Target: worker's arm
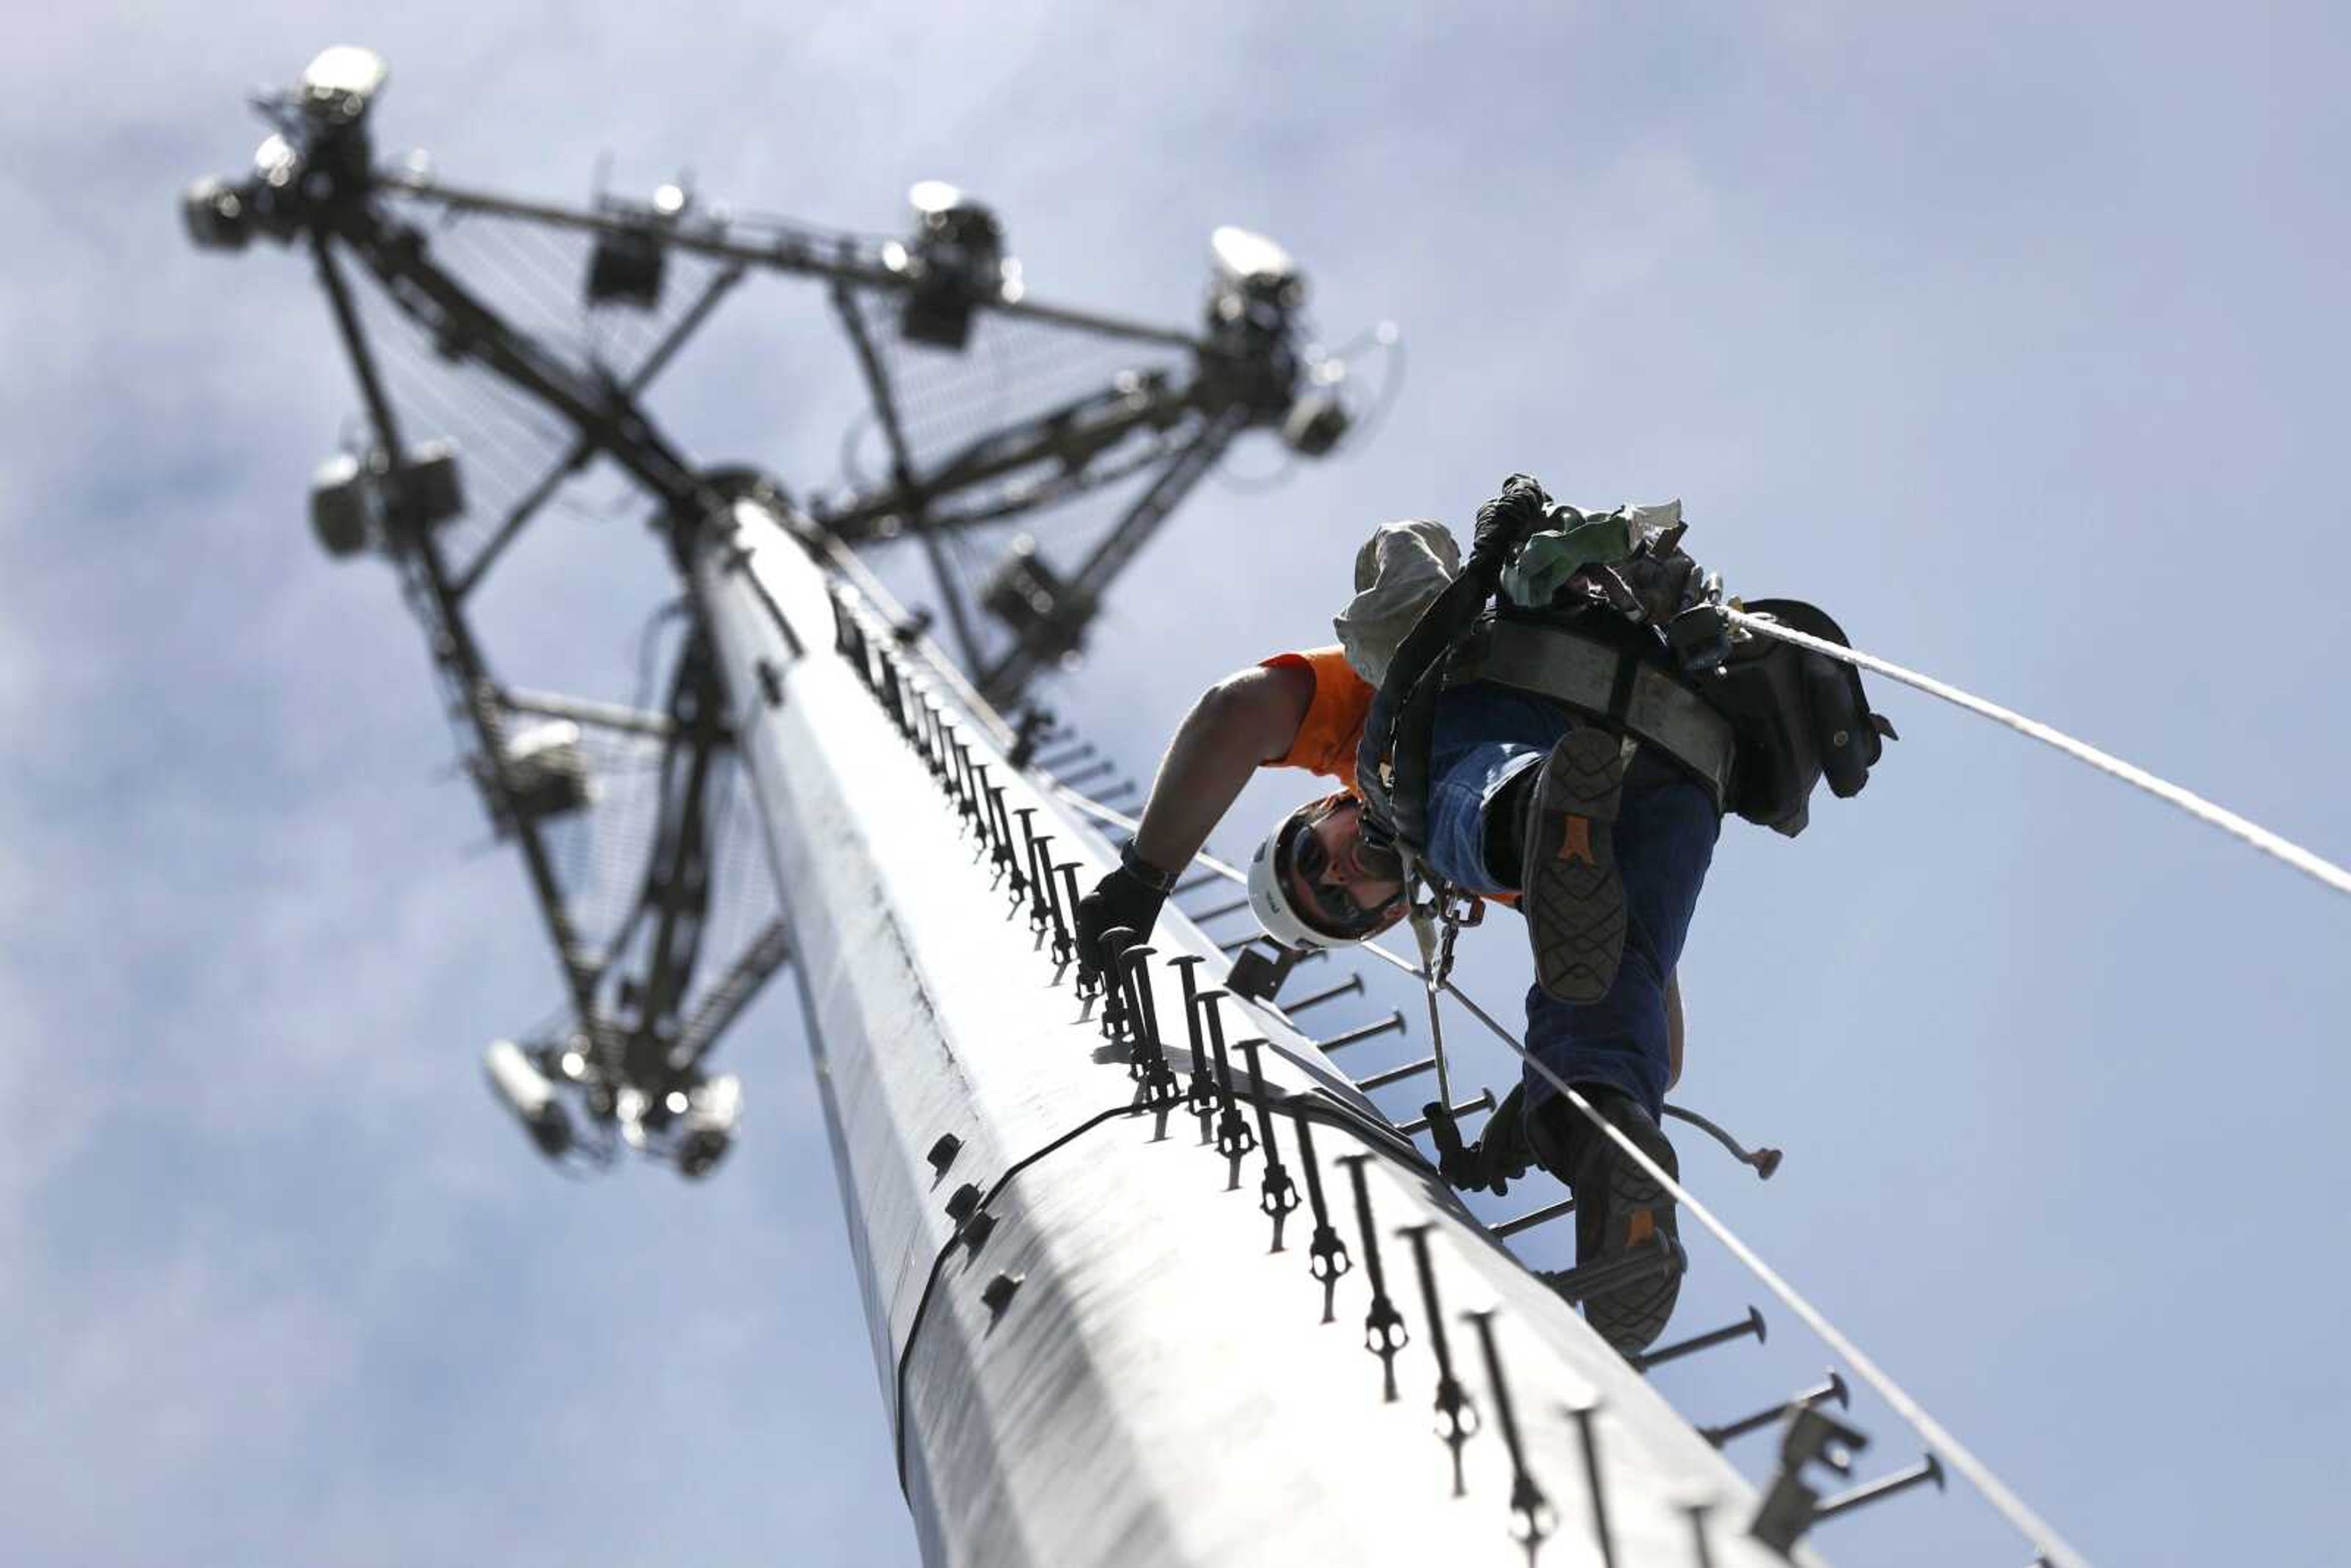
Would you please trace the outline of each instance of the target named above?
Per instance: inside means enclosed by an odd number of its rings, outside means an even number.
[[[1685,1022],[1677,970],[1668,976],[1666,988],[1666,1004],[1669,1060],[1668,1090],[1677,1085],[1683,1071],[1685,1030]]]
[[[1254,667],[1226,677],[1201,695],[1181,724],[1159,767],[1134,839],[1134,853],[1146,863],[1172,874],[1187,866],[1259,766],[1280,760],[1290,751],[1314,696],[1315,682],[1311,670],[1294,665]]]
[[[1147,938],[1176,874],[1187,866],[1258,767],[1288,756],[1313,700],[1315,678],[1307,668],[1259,666],[1228,676],[1199,697],[1180,726],[1158,769],[1127,860],[1103,877],[1077,907],[1074,936],[1081,972],[1099,972],[1103,959],[1098,945],[1103,933],[1124,926]]]

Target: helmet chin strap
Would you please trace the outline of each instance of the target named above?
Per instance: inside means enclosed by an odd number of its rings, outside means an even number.
[[[1411,875],[1405,847],[1386,823],[1374,812],[1368,800],[1359,793],[1344,796],[1332,807],[1333,810],[1351,800],[1356,808],[1354,837],[1357,844],[1352,855],[1359,876],[1375,882],[1394,880],[1406,884],[1405,891],[1409,894]]]
[[[1367,834],[1360,837],[1355,860],[1362,873],[1370,881],[1408,881],[1405,858],[1402,851],[1392,843],[1374,843]]]

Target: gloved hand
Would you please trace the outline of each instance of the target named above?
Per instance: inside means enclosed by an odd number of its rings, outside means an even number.
[[[1539,481],[1530,476],[1516,473],[1506,479],[1499,494],[1479,508],[1469,562],[1465,570],[1481,572],[1489,577],[1499,572],[1515,547],[1540,526],[1551,500]]]
[[[1092,890],[1079,901],[1075,914],[1074,945],[1081,974],[1097,977],[1103,973],[1105,957],[1101,946],[1103,934],[1122,927],[1134,929],[1136,942],[1146,940],[1168,895],[1123,862],[1099,881]]]
[[[1458,1170],[1442,1172],[1457,1187],[1471,1190],[1489,1190],[1498,1196],[1507,1194],[1509,1181],[1521,1177],[1536,1159],[1528,1132],[1523,1082],[1509,1091],[1486,1124],[1479,1141],[1463,1151]]]

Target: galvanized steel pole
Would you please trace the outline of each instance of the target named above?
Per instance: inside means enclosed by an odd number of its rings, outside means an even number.
[[[1518,1459],[1571,1521],[1595,1515],[1572,1409],[1600,1402],[1608,1458],[1604,1509],[1620,1562],[1688,1562],[1690,1496],[1718,1499],[1729,1521],[1752,1504],[1745,1481],[1563,1303],[1481,1233],[1422,1160],[1332,1065],[1270,1009],[1228,997],[1238,1037],[1265,1041],[1250,1092],[1324,1125],[1297,1154],[1335,1178],[1338,1157],[1369,1155],[1366,1195],[1381,1227],[1421,1226],[1447,1308],[1489,1312],[1520,1427],[1516,1456],[1490,1437],[1467,1442],[1458,1499],[1448,1451],[1430,1437],[1426,1325],[1413,1323],[1393,1368],[1408,1395],[1391,1406],[1353,1329],[1324,1322],[1322,1285],[1296,1244],[1270,1251],[1246,1160],[1204,1146],[1194,1118],[1123,1071],[1135,1041],[1104,1047],[1097,1019],[969,820],[881,698],[910,686],[938,707],[1007,797],[1078,861],[1081,884],[1115,858],[1087,821],[1004,760],[994,719],[890,636],[862,592],[761,501],[747,499],[692,552],[693,583],[708,618],[777,874],[901,1473],[926,1562],[935,1564],[1523,1563],[1510,1510]],[[1172,910],[1151,938],[1159,960],[1203,959],[1222,973],[1214,943]],[[1724,1524],[1710,1561],[1755,1568],[1781,1560]],[[1571,1526],[1551,1545],[1559,1563],[1598,1559]],[[1181,1030],[1155,1046],[1175,1073],[1195,1071]]]

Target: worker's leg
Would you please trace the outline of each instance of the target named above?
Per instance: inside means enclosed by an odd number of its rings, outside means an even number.
[[[1650,1166],[1679,1179],[1675,1152],[1659,1126],[1670,1065],[1665,988],[1679,957],[1719,828],[1708,793],[1658,758],[1637,753],[1626,771],[1612,841],[1623,883],[1626,931],[1623,955],[1605,993],[1593,1002],[1566,1002],[1532,985],[1528,995],[1528,1046],[1534,1059],[1576,1089],[1588,1106],[1646,1156],[1646,1163],[1628,1157],[1617,1143],[1531,1067],[1524,1077],[1526,1139],[1537,1162],[1573,1187],[1576,1199],[1578,1267],[1614,1260],[1637,1247],[1665,1248],[1655,1270],[1610,1289],[1586,1294],[1583,1306],[1589,1324],[1619,1351],[1634,1354],[1655,1343],[1676,1310],[1681,1275],[1675,1201]]]
[[[1499,687],[1476,684],[1445,695],[1437,709],[1431,739],[1426,860],[1437,874],[1462,890],[1488,894],[1516,892],[1519,875],[1517,857],[1496,861],[1489,855],[1489,825],[1507,802],[1522,810],[1527,786],[1554,744],[1578,723],[1560,705]]]
[[[1646,749],[1636,752],[1625,773],[1611,847],[1625,892],[1626,931],[1624,957],[1609,990],[1593,1002],[1568,1003],[1530,988],[1528,1049],[1570,1082],[1604,1084],[1619,1089],[1657,1117],[1670,1071],[1663,987],[1676,967],[1720,826],[1705,789]],[[1579,723],[1559,705],[1499,687],[1479,685],[1447,693],[1437,708],[1432,738],[1427,859],[1438,875],[1468,891],[1514,892],[1521,836],[1515,814],[1523,810],[1531,780],[1555,742]],[[1531,1071],[1527,1079],[1530,1112],[1554,1093],[1549,1082]]]
[[[1627,771],[1613,840],[1617,868],[1624,884],[1627,923],[1624,954],[1610,988],[1596,1001],[1570,1004],[1531,986],[1528,995],[1528,1048],[1536,1057],[1571,1084],[1604,1083],[1625,1093],[1656,1119],[1660,1116],[1669,1070],[1665,987],[1679,958],[1719,832],[1719,821],[1705,790],[1653,754],[1636,753]],[[1533,1112],[1556,1092],[1548,1080],[1530,1071],[1527,1076],[1528,1110]]]
[[[1675,1153],[1658,1125],[1670,1064],[1664,987],[1678,960],[1720,825],[1705,791],[1655,755],[1637,751],[1625,772],[1609,844],[1622,883],[1626,930],[1623,956],[1601,998],[1589,1002],[1566,1002],[1532,985],[1528,998],[1528,1050],[1661,1169],[1678,1177]],[[1508,704],[1479,702],[1459,709],[1456,748],[1444,752],[1446,709],[1440,708],[1430,816],[1430,861],[1447,879],[1489,892],[1509,886],[1508,870],[1520,863],[1526,834],[1518,814],[1527,810],[1547,727],[1564,736],[1574,725],[1562,713],[1548,726]],[[1677,1246],[1676,1207],[1662,1184],[1531,1067],[1525,1073],[1520,1122],[1527,1153],[1576,1193],[1578,1267],[1606,1262],[1638,1246]],[[1657,1270],[1583,1298],[1587,1321],[1617,1349],[1632,1354],[1656,1342],[1677,1306],[1681,1270],[1669,1250]],[[1489,727],[1486,738],[1468,738],[1473,723]]]

